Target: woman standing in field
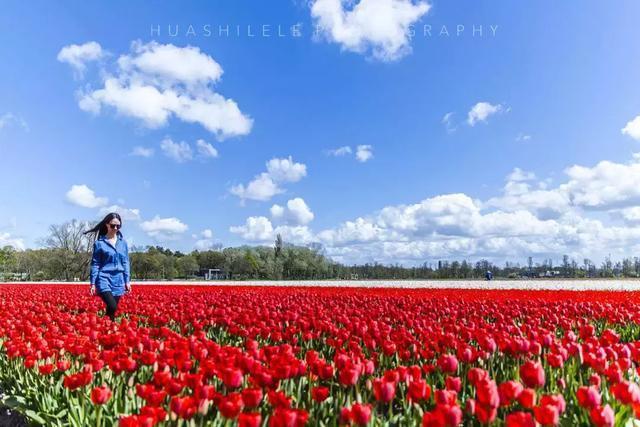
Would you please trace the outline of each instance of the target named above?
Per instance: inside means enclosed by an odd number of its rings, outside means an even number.
[[[131,291],[128,246],[121,233],[122,221],[119,213],[110,213],[94,227],[83,234],[93,233],[95,238],[91,263],[91,272],[90,276],[91,286],[90,291],[91,295],[98,294],[105,303],[106,314],[114,321],[118,303],[123,293]]]

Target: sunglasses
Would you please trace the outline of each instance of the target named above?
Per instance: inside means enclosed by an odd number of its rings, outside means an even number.
[[[108,223],[110,224],[107,224],[110,228],[115,229],[121,229],[121,224],[114,224]]]

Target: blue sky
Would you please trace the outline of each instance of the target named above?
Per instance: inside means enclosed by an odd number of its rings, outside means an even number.
[[[362,0],[349,4],[335,0],[264,2],[222,0],[155,4],[140,2],[64,2],[62,8],[45,1],[3,2],[0,83],[0,244],[37,248],[49,225],[75,218],[94,221],[113,206],[128,214],[123,232],[134,245],[159,244],[186,251],[213,245],[270,244],[276,232],[298,244],[321,243],[329,255],[344,262],[400,262],[411,264],[444,258],[491,259],[558,258],[565,253],[575,257],[634,256],[640,246],[640,167],[634,153],[640,149],[640,86],[639,3],[629,0],[608,4],[559,2]],[[220,28],[229,26],[230,36],[217,35]]]

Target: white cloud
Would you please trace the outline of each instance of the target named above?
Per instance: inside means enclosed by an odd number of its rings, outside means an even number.
[[[89,62],[99,60],[105,55],[99,43],[92,41],[81,45],[73,44],[63,47],[59,52],[57,56],[58,61],[67,63],[73,67],[80,78],[86,69],[86,64]]]
[[[517,181],[515,182],[523,181],[527,181],[534,180],[536,177],[534,173],[525,171],[517,167],[513,169],[513,170],[507,177],[507,181]]]
[[[6,246],[11,246],[18,250],[24,250],[26,247],[23,239],[12,236],[9,232],[0,232],[0,249]]]
[[[383,232],[382,228],[368,220],[360,217],[353,221],[346,221],[336,228],[324,230],[318,233],[318,238],[324,243],[330,246],[341,246],[347,244],[353,244],[373,241],[374,240],[381,240],[381,236]]]
[[[183,163],[193,159],[193,152],[190,146],[186,142],[182,141],[178,143],[174,142],[172,139],[167,137],[160,142],[161,149],[166,156],[170,158],[179,163]]]
[[[267,218],[263,216],[253,216],[246,219],[245,224],[241,226],[231,226],[229,230],[233,233],[241,235],[242,238],[249,241],[266,241],[271,240],[274,235],[273,232],[273,227],[271,221]]]
[[[26,121],[21,117],[10,112],[0,115],[0,130],[7,128],[14,125],[21,128],[26,131],[29,131],[29,127]]]
[[[568,194],[573,204],[581,207],[604,210],[640,204],[640,162],[636,159],[626,165],[605,160],[590,168],[576,165],[564,170],[570,180],[561,186],[557,189]]]
[[[274,158],[268,161],[266,165],[268,174],[277,182],[297,182],[307,175],[307,173],[305,164],[293,162],[291,155],[287,158]]]
[[[518,142],[522,142],[527,141],[531,139],[531,135],[520,132],[516,137],[516,141]]]
[[[343,146],[338,148],[329,150],[327,152],[328,155],[337,157],[346,155],[352,153],[352,150],[350,146]]]
[[[154,154],[154,149],[152,148],[148,148],[140,146],[135,146],[132,150],[130,154],[130,155],[148,158],[152,157]]]
[[[298,245],[307,245],[317,241],[311,230],[306,226],[299,225],[295,226],[283,225],[275,228],[271,240],[273,240],[277,234],[280,234],[284,242],[293,244]]]
[[[111,212],[115,212],[119,214],[124,220],[132,221],[136,221],[140,220],[140,210],[133,208],[128,208],[117,205],[107,206],[101,207],[98,213],[99,216],[104,216]]]
[[[633,206],[635,207],[626,208],[619,211],[619,213],[626,222],[634,224],[640,224],[640,206]]]
[[[621,131],[622,133],[627,135],[636,140],[640,140],[640,115],[639,115],[628,122],[625,127]]]
[[[284,220],[287,224],[294,225],[306,225],[314,219],[314,215],[306,203],[301,197],[288,200],[286,208],[279,205],[275,204],[270,208],[271,215],[274,220]]]
[[[316,240],[308,226],[298,225],[293,226],[287,225],[278,226],[274,228],[270,220],[263,216],[253,216],[246,219],[245,224],[240,226],[233,226],[229,228],[230,232],[240,235],[240,237],[248,241],[263,244],[270,244],[279,233],[285,242],[294,244],[303,245],[311,243]]]
[[[209,143],[199,138],[196,142],[197,149],[200,156],[206,158],[214,158],[218,157],[218,151]]]
[[[214,247],[215,243],[213,237],[213,233],[211,229],[204,229],[199,235],[193,234],[193,238],[197,239],[194,245],[195,249],[200,250],[208,250]]]
[[[454,125],[453,120],[453,116],[456,114],[453,112],[447,112],[443,117],[441,121],[445,128],[448,133],[451,133],[455,131],[457,127]]]
[[[387,206],[377,211],[316,232],[307,227],[310,220],[292,220],[295,202],[282,206],[275,204],[270,208],[273,221],[283,221],[283,225],[275,226],[267,217],[249,217],[243,225],[229,229],[251,243],[269,244],[279,232],[285,241],[297,244],[322,243],[328,255],[338,261],[349,263],[373,262],[418,264],[439,259],[486,258],[500,263],[506,259],[523,260],[528,256],[558,259],[563,253],[578,260],[586,257],[596,260],[609,254],[624,258],[635,248],[640,248],[640,158],[635,155],[630,163],[600,162],[593,166],[573,166],[567,169],[564,181],[551,188],[549,180],[541,180],[532,172],[514,168],[506,177],[506,182],[501,194],[485,201],[477,200],[464,193],[435,195],[413,204]],[[593,209],[609,213],[611,218],[619,220],[623,225],[603,222],[603,215]]]
[[[141,229],[147,233],[151,237],[158,241],[162,241],[173,240],[180,237],[185,232],[188,230],[188,226],[178,219],[174,217],[162,218],[161,219],[157,214],[152,220],[143,221],[140,225]]]
[[[504,111],[504,107],[500,104],[493,105],[487,102],[477,102],[471,109],[468,113],[467,123],[472,126],[479,122],[485,122],[490,116]]]
[[[373,157],[373,147],[370,145],[358,145],[354,154],[354,158],[360,162],[365,162],[369,160]],[[336,157],[348,155],[352,154],[353,152],[350,146],[345,146],[326,151],[327,155]]]
[[[280,184],[297,182],[303,178],[307,173],[305,164],[293,162],[291,155],[287,158],[273,158],[266,163],[267,172],[264,172],[258,175],[247,185],[239,184],[231,187],[230,192],[243,200],[247,199],[261,201],[270,200],[273,196],[283,193],[285,190],[280,187]]]
[[[155,128],[166,126],[170,118],[174,117],[188,123],[199,124],[220,139],[248,134],[252,126],[252,119],[242,113],[234,100],[225,98],[214,90],[214,84],[219,81],[223,71],[221,67],[212,57],[192,46],[180,47],[169,44],[164,45],[153,41],[146,44],[138,41],[132,43],[130,54],[121,55],[113,65],[116,69],[115,74],[102,69],[102,87],[98,89],[82,89],[78,92],[80,109],[99,115],[104,107],[113,108],[120,115],[137,119],[146,127]]]
[[[198,47],[187,46],[183,47],[178,47],[171,44],[162,45],[155,42],[144,44],[138,41],[132,44],[133,55],[123,55],[118,60],[118,64],[124,72],[139,73],[155,77],[164,83],[192,85],[205,85],[218,81],[223,73],[222,67],[210,56],[200,51]]]
[[[295,198],[287,201],[287,214],[291,219],[292,222],[299,225],[304,225],[309,223],[314,219],[314,215],[306,203],[302,198]]]
[[[423,17],[430,10],[430,6],[427,2],[408,0],[363,0],[357,1],[335,0],[313,0],[311,4],[311,14],[315,25],[329,41],[339,44],[343,50],[364,54],[378,60],[385,61],[394,61],[411,52],[410,39],[410,30],[412,25]]]
[[[373,157],[373,151],[372,153],[373,147],[370,145],[358,145],[356,151],[356,159],[360,162],[365,162],[369,160]]]
[[[96,208],[104,206],[108,203],[108,199],[105,197],[100,197],[96,196],[94,191],[87,186],[83,184],[81,185],[73,185],[66,194],[66,200],[75,205],[87,208]]]
[[[272,178],[268,173],[264,172],[253,179],[246,187],[242,183],[231,187],[230,193],[242,199],[247,199],[261,201],[265,201],[269,200],[276,195],[284,192]]]
[[[279,219],[283,217],[285,212],[285,209],[281,206],[277,204],[274,204],[270,209],[271,215],[273,219]]]

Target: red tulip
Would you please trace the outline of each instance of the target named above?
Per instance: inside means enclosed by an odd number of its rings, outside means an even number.
[[[554,426],[558,424],[559,420],[559,412],[556,406],[552,405],[545,405],[543,406],[538,406],[534,407],[534,412],[535,418],[537,422],[544,426]]]
[[[534,407],[536,400],[536,392],[532,389],[528,388],[523,390],[520,394],[517,399],[520,405],[521,405],[525,408],[530,409]]]
[[[506,427],[535,427],[535,422],[533,417],[530,413],[520,412],[515,412],[511,413],[506,416],[505,423]]]
[[[106,386],[96,387],[92,389],[91,394],[91,399],[94,404],[98,405],[102,405],[106,403],[112,396],[112,392],[110,388]]]
[[[520,367],[520,376],[524,384],[528,387],[535,388],[542,387],[545,383],[545,374],[542,365],[538,362],[528,361]]]
[[[420,380],[415,380],[409,383],[408,388],[408,398],[413,401],[419,402],[423,400],[428,400],[431,395],[431,388],[425,380],[418,379]]]
[[[442,355],[438,360],[438,366],[443,372],[448,373],[456,373],[458,366],[458,362],[456,357],[453,355],[446,354],[448,355]]]
[[[238,417],[238,427],[260,427],[261,425],[262,418],[260,413],[241,413]]]
[[[324,401],[328,398],[329,394],[329,389],[326,387],[320,386],[316,386],[311,389],[311,395],[313,400],[320,403]]]
[[[590,409],[599,406],[601,402],[601,395],[597,387],[593,386],[585,387],[587,386],[583,386],[578,388],[576,395],[579,405],[585,408]]]
[[[608,404],[603,407],[597,406],[591,409],[590,413],[590,417],[593,424],[598,427],[613,427],[615,423],[615,415],[611,407]]]
[[[256,388],[250,388],[242,390],[241,394],[243,403],[247,407],[253,408],[259,406],[263,398],[263,394],[262,389]]]
[[[373,389],[374,395],[376,400],[380,402],[387,403],[393,400],[396,391],[396,387],[394,382],[389,382],[383,379],[378,378],[373,381]]]
[[[363,426],[367,424],[371,418],[372,410],[371,405],[363,404],[357,404],[352,405],[350,413],[351,417],[350,417],[353,422],[357,425]]]

